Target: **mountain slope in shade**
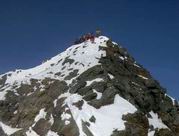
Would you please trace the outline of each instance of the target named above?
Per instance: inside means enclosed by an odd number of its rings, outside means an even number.
[[[95,42],[88,41],[72,46],[65,51],[45,62],[37,67],[25,70],[17,70],[0,75],[0,136],[175,136],[179,135],[179,110],[177,101],[168,96],[165,89],[161,87],[159,83],[151,76],[149,72],[136,62],[134,58],[122,47],[105,36],[95,37]]]

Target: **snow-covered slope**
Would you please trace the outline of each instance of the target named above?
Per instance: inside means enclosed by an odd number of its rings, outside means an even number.
[[[142,66],[141,66],[128,54],[126,50],[116,44],[104,36],[95,37],[95,42],[87,41],[80,44],[73,45],[65,51],[36,67],[30,69],[13,71],[0,75],[0,135],[5,136],[9,136],[13,134],[13,136],[68,136],[111,136],[130,135],[153,136],[158,133],[167,134],[171,131],[175,135],[178,129],[172,127],[173,124],[178,127],[179,122],[174,120],[179,118],[175,101],[168,97],[160,86]],[[167,115],[169,120],[164,120]]]
[[[17,70],[14,72],[9,72],[10,76],[7,77],[6,83],[11,85],[15,83],[27,82],[28,84],[29,79],[34,78],[39,79],[43,79],[46,77],[48,77],[56,79],[63,80],[65,76],[67,76],[70,72],[70,71],[74,69],[78,69],[80,74],[86,70],[98,64],[98,62],[101,57],[101,56],[105,56],[105,52],[99,50],[99,46],[106,46],[106,42],[109,38],[102,36],[100,37],[95,39],[95,43],[88,41],[82,43],[77,45],[73,45],[65,51],[45,62],[37,67],[25,70]],[[58,72],[60,72],[64,74],[64,76],[56,77],[54,74]],[[70,62],[65,63],[65,59],[71,59],[75,61],[74,63],[70,64]]]
[[[103,36],[100,37],[95,39],[95,43],[88,41],[82,43],[77,45],[73,45],[65,51],[36,67],[30,69],[24,70],[18,70],[6,73],[7,77],[5,84],[7,84],[8,85],[4,86],[4,91],[0,92],[0,100],[4,100],[7,92],[7,90],[11,89],[12,85],[16,85],[18,88],[22,83],[26,84],[30,84],[30,79],[37,79],[42,80],[46,78],[50,78],[60,80],[64,80],[65,77],[69,75],[70,72],[74,70],[78,70],[78,75],[79,75],[88,69],[96,65],[98,65],[98,62],[101,57],[101,56],[105,56],[105,52],[100,50],[99,51],[99,46],[106,46],[105,42],[109,39],[107,37]],[[73,79],[65,81],[69,84],[71,83]],[[59,77],[58,73],[62,73]],[[0,74],[0,78],[4,77]]]

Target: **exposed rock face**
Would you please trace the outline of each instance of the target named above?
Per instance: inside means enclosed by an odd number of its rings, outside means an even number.
[[[16,71],[0,76],[0,105],[0,136],[86,136],[175,136],[179,135],[179,110],[177,101],[172,100],[166,93],[166,90],[151,76],[149,72],[136,62],[133,57],[129,55],[127,51],[107,38],[102,36],[95,39],[96,44],[88,42],[73,46],[63,53],[55,57],[33,70],[27,71]]]

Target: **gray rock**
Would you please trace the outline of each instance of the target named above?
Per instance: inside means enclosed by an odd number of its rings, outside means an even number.
[[[79,81],[70,89],[70,93],[75,93],[79,91],[79,89],[80,89],[86,86],[86,82],[84,81]]]
[[[88,126],[83,120],[82,122],[82,128],[84,133],[88,136],[94,136],[88,128]]]
[[[177,136],[175,134],[168,129],[160,129],[156,131],[154,135],[155,136]]]
[[[40,119],[33,128],[33,129],[37,134],[41,136],[45,136],[50,128],[51,126],[49,122],[44,119]]]
[[[0,86],[3,86],[5,83],[7,79],[7,75],[5,75],[1,77],[0,80]]]
[[[77,76],[79,70],[75,70],[71,72],[70,72],[68,76],[66,76],[64,80],[69,80]]]
[[[96,122],[96,118],[93,116],[88,120],[91,122],[95,123]]]
[[[94,99],[98,96],[97,95],[96,93],[90,93],[86,95],[83,97],[84,100],[89,101]]]
[[[66,57],[63,63],[61,64],[64,65],[66,63],[72,64],[74,61],[75,60],[68,58],[70,57]]]
[[[82,110],[82,105],[83,107],[84,102],[85,101],[81,100],[75,103],[72,104],[75,105],[77,107],[78,107],[79,110]]]

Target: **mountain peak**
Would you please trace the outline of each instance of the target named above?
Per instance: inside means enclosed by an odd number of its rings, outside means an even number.
[[[119,136],[123,135],[128,136],[134,135],[147,136],[170,136],[174,136],[179,134],[179,124],[178,103],[167,95],[165,90],[160,85],[150,74],[149,72],[140,65],[136,63],[135,59],[123,48],[105,36],[101,36],[88,38],[89,36],[77,42],[65,51],[36,67],[25,70],[17,70],[13,72],[9,72],[0,76],[0,135],[7,136],[95,136]]]

